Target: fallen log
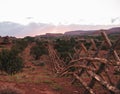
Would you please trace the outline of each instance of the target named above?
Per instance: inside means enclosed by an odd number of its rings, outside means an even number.
[[[82,58],[75,60],[73,60],[69,63],[72,63],[84,60],[90,61],[99,62],[106,64],[108,63],[108,60],[104,58],[99,58],[95,57],[97,58],[87,57],[82,57]]]
[[[102,79],[100,76],[95,73],[91,71],[87,71],[87,73],[97,81],[102,85],[108,90],[116,94],[120,94],[120,90],[118,89],[114,86],[110,85],[107,81],[103,80]]]
[[[84,65],[72,65],[68,67],[62,71],[59,75],[61,76],[62,74],[62,76],[66,74],[67,72],[66,71],[70,72],[69,71],[71,70],[69,69],[73,67],[79,70],[81,68],[88,70],[94,71],[95,73],[96,69],[94,68],[88,67]]]
[[[89,91],[90,94],[96,94],[92,91],[94,90],[87,86],[87,85],[77,74],[73,73],[73,75],[81,84],[85,89]]]

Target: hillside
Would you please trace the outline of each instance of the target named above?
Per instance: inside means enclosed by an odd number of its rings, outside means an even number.
[[[63,34],[61,33],[45,33],[47,34],[36,36],[39,37],[55,37],[68,36],[81,35],[79,36],[90,35],[101,35],[99,34],[103,31],[107,33],[108,34],[120,34],[120,27],[116,27],[114,28],[107,29],[93,30],[80,30],[68,31]]]
[[[84,31],[80,30],[70,31],[64,33],[64,35],[96,35],[100,34],[101,31],[103,31],[107,33],[108,34],[120,34],[120,27],[116,27],[114,28],[107,29],[95,30],[89,30],[85,31],[84,29]]]
[[[77,30],[75,31],[69,31],[64,33],[64,35],[71,35],[69,36],[76,35],[87,35],[92,33],[96,31],[90,31],[92,30],[88,31]]]

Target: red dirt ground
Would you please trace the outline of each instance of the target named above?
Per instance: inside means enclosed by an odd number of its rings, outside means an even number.
[[[32,60],[33,60],[31,56],[29,55],[30,49],[33,46],[28,46],[22,54],[22,58],[23,56],[25,60],[25,66],[26,66],[21,73],[16,74],[12,76],[6,75],[8,74],[1,73],[0,78],[0,89],[6,87],[12,87],[13,90],[15,88],[20,89],[18,90],[22,92],[22,94],[82,94],[82,89],[84,88],[81,88],[76,85],[71,85],[70,83],[71,79],[67,77],[62,78],[56,77],[58,76],[50,71],[50,67],[46,63],[45,66],[35,66],[32,64]],[[49,61],[50,60],[46,60],[46,58],[42,57],[41,59],[46,62]]]
[[[36,69],[32,71],[30,69],[26,69],[25,68],[24,73],[20,73],[13,76],[1,75],[0,76],[1,80],[0,78],[0,88],[4,86],[6,86],[21,89],[19,90],[23,92],[23,94],[82,94],[80,89],[78,86],[71,85],[70,82],[71,81],[70,78],[61,78],[55,77],[55,75],[51,73],[50,74],[48,70],[47,72],[47,68],[41,67],[33,67]]]

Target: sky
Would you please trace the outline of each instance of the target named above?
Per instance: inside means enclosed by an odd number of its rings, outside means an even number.
[[[23,24],[25,25],[31,23],[29,22],[46,23],[57,25],[66,24],[72,24],[91,25],[120,25],[120,0],[0,0],[0,22],[9,21],[18,23]]]

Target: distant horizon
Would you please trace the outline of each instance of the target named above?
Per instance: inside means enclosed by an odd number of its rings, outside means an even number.
[[[43,35],[47,33],[60,33],[64,34],[65,32],[72,31],[80,30],[84,31],[91,30],[95,30],[106,29],[104,30],[116,27],[120,27],[120,25],[84,25],[76,24],[64,25],[62,24],[58,25],[42,23],[37,23],[33,22],[28,24],[29,25],[23,25],[19,23],[12,22],[6,21],[8,22],[0,22],[0,36],[11,36],[19,38],[22,38],[26,36],[32,36]]]

